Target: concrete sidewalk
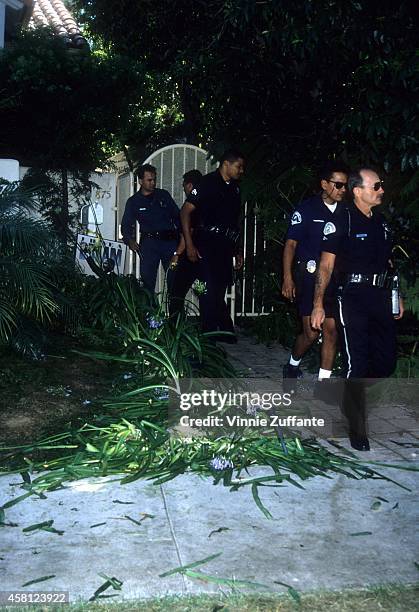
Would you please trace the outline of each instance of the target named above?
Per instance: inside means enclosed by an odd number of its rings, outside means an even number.
[[[2,590],[19,590],[24,583],[45,576],[55,576],[47,581],[32,585],[23,590],[69,591],[71,600],[88,599],[105,580],[97,574],[102,573],[123,581],[122,591],[106,591],[128,599],[178,593],[217,592],[220,587],[176,574],[161,579],[158,574],[221,552],[220,557],[196,569],[212,576],[261,583],[274,593],[285,590],[278,582],[286,583],[301,591],[320,588],[335,589],[392,583],[411,583],[417,581],[418,539],[417,473],[380,468],[382,472],[413,491],[409,492],[391,483],[375,480],[350,480],[344,476],[313,479],[304,483],[304,492],[292,486],[259,488],[260,497],[273,516],[272,520],[266,519],[255,504],[248,486],[234,492],[193,475],[183,475],[161,486],[139,481],[122,486],[110,478],[81,481],[69,484],[66,489],[47,493],[47,500],[32,496],[6,510],[6,522],[14,525],[1,527],[0,578]],[[22,493],[19,485],[20,477],[1,477],[0,490],[2,503]],[[40,530],[24,533],[22,528],[53,519],[55,528],[65,532],[61,535]],[[252,475],[270,473],[266,470],[252,470]]]
[[[260,498],[274,518],[266,519],[254,502],[250,487],[242,487],[237,492],[187,473],[159,487],[143,480],[121,486],[114,477],[69,483],[66,488],[48,493],[46,499],[32,496],[6,510],[6,526],[0,527],[0,581],[2,590],[18,590],[26,582],[45,576],[54,578],[26,587],[26,591],[69,591],[71,600],[88,599],[105,580],[97,574],[102,573],[123,581],[122,591],[107,590],[105,594],[118,595],[112,600],[224,590],[230,589],[177,574],[161,578],[160,574],[217,553],[222,555],[195,570],[221,578],[251,581],[266,585],[268,592],[284,592],[283,582],[300,591],[398,583],[416,583],[419,575],[415,562],[419,562],[417,472],[381,467],[376,469],[411,490],[404,489],[391,482],[373,479],[355,480],[344,476],[320,477],[303,482],[304,491],[293,486],[259,487]],[[371,453],[352,453],[359,458],[414,467],[419,437],[407,412],[403,423],[396,418],[391,436],[375,431],[371,437]],[[242,369],[248,368],[247,376],[276,377],[286,354],[243,338],[239,345],[228,349],[231,356]],[[0,505],[22,494],[20,475],[0,478]],[[53,528],[64,531],[62,535],[41,530],[22,532],[23,527],[54,519]],[[351,452],[345,437],[322,442],[330,450],[337,453]],[[269,474],[269,469],[253,468],[251,476]]]

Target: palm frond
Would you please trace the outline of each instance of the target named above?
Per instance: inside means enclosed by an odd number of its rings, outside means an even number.
[[[16,318],[17,320],[16,311],[7,299],[0,294],[0,342],[4,342],[9,340],[11,336],[13,331],[17,327]]]

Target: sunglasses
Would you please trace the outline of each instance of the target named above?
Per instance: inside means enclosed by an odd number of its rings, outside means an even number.
[[[379,181],[375,183],[374,184],[372,187],[374,191],[378,191],[380,188],[384,189],[384,185],[383,181]]]
[[[347,189],[347,183],[342,182],[338,181],[328,180],[328,182],[330,182],[334,184],[337,190],[339,190],[343,188]]]
[[[364,185],[359,185],[360,188],[370,188],[377,192],[380,188],[384,189],[384,183],[383,181],[379,181],[371,185],[368,186]]]

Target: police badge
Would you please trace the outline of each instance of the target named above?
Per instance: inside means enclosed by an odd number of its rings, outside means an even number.
[[[311,274],[315,272],[316,268],[316,261],[312,260],[309,260],[306,265],[306,270]]]

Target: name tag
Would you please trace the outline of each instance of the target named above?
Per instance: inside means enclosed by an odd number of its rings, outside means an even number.
[[[364,240],[368,235],[369,234],[356,234],[355,238],[356,237],[358,239]]]
[[[139,208],[139,211],[145,211],[146,210],[145,206],[144,208]]]
[[[313,219],[313,223],[314,222],[324,223],[324,220],[320,219]]]

